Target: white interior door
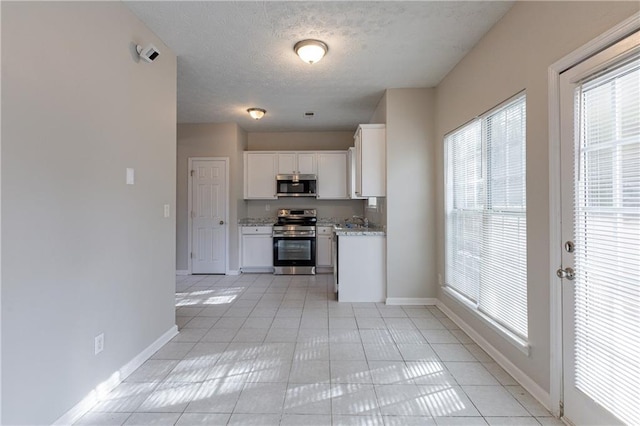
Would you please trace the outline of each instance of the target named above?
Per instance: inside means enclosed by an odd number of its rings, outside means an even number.
[[[563,398],[565,418],[575,425],[640,424],[640,32],[635,34],[563,73],[560,80],[561,116],[562,220],[563,256],[558,275],[562,277],[563,319]]]
[[[191,166],[191,270],[193,274],[217,274],[226,272],[226,254],[227,202],[227,165],[225,160],[191,159]]]

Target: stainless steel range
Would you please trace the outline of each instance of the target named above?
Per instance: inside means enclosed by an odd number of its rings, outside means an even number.
[[[278,209],[278,222],[273,226],[274,274],[281,275],[314,275],[316,263],[316,228],[317,214],[316,209]]]

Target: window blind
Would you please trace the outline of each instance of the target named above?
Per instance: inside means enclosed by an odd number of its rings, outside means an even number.
[[[484,186],[482,160],[481,128],[480,121],[476,120],[458,131],[447,138],[448,154],[448,177],[449,189],[448,194],[449,204],[446,227],[447,284],[474,302],[479,298],[478,284],[480,277],[481,232],[483,203],[484,196],[483,191]]]
[[[635,424],[640,418],[640,365],[638,358],[640,351],[640,210],[640,56],[622,66],[581,84],[576,90],[576,118],[579,123],[576,148],[578,165],[576,170],[574,219],[575,245],[575,371],[577,387],[626,423]]]
[[[523,338],[527,338],[526,218],[526,95],[520,95],[450,134],[445,139],[446,151],[446,271],[446,284],[475,305],[476,309]]]

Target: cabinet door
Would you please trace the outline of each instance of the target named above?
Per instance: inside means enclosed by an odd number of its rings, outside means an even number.
[[[278,174],[295,174],[297,170],[297,159],[295,153],[278,153]]]
[[[271,235],[243,235],[242,240],[242,267],[246,268],[267,267],[273,267],[273,254],[272,239]]]
[[[277,155],[273,153],[245,153],[245,199],[276,199],[276,174]]]
[[[297,153],[297,172],[300,174],[317,174],[316,159],[316,153]]]
[[[355,148],[354,152],[355,156],[355,195],[360,196],[362,192],[362,129],[359,127],[354,136],[354,144]]]
[[[317,187],[318,199],[348,199],[347,186],[347,152],[337,152],[335,153],[318,153],[318,168]]]
[[[319,267],[330,267],[333,265],[332,260],[332,235],[330,234],[328,235],[318,235],[316,241],[317,241],[316,254],[316,265]]]
[[[356,147],[356,194],[363,197],[373,197],[386,196],[386,142],[385,129],[384,125],[376,124],[370,124],[368,125],[360,125],[355,137]]]
[[[386,257],[385,250],[386,242],[384,236],[339,236],[338,266],[339,270],[339,302],[384,302],[386,298]]]
[[[347,152],[347,180],[348,198],[353,199],[363,199],[367,197],[361,197],[356,194],[356,157],[355,148],[351,147]]]

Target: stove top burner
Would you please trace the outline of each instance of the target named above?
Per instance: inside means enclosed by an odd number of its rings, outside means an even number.
[[[317,221],[317,213],[316,209],[278,209],[278,221],[275,225],[291,225],[314,226]]]

